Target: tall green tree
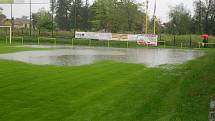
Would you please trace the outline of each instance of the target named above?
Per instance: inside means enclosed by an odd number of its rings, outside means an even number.
[[[83,22],[79,25],[82,25],[79,27],[86,31],[87,30],[91,29],[89,28],[91,27],[89,21],[90,23],[90,9],[89,0],[85,0],[84,3],[84,4],[81,11],[82,21]]]
[[[213,0],[211,4],[212,4],[211,7],[209,19],[209,24],[208,22],[210,29],[209,30],[209,34],[215,35],[215,0]]]
[[[193,19],[192,22],[193,20],[192,27],[192,31],[193,29],[192,33],[198,34],[202,34],[203,30],[203,22],[204,18],[203,16],[205,12],[205,7],[202,1],[201,0],[197,0],[195,1],[194,2],[194,15],[192,19]]]
[[[192,17],[191,16],[190,11],[185,8],[183,4],[179,4],[174,7],[172,7],[169,13],[169,16],[170,20],[167,25],[166,27],[167,31],[171,32],[171,34],[189,34],[191,33],[190,29],[191,30]]]
[[[39,10],[39,12],[35,13],[32,14],[32,16],[33,28],[36,29],[40,30],[42,29],[51,30],[52,28],[51,13],[50,13],[44,9],[43,9]]]
[[[112,32],[122,32],[141,31],[144,21],[143,23],[143,19],[144,13],[139,10],[139,6],[136,4],[131,0],[98,0],[94,3],[93,8],[95,15],[91,21],[94,29],[96,30]]]
[[[69,30],[71,29],[70,25],[71,26],[70,24],[71,22],[69,17],[71,5],[71,2],[73,1],[69,0],[58,0],[56,6],[56,15],[55,20],[59,29],[64,30]]]
[[[0,7],[0,24],[2,20],[6,19],[6,14],[5,16],[2,12],[3,10],[4,9]]]
[[[102,29],[106,31],[107,29],[107,25],[108,27],[107,22],[107,12],[108,12],[107,8],[106,4],[107,6],[107,0],[99,0],[95,1],[91,9],[93,10],[94,14],[94,16],[91,21],[92,25],[92,27],[93,27],[95,31],[102,30]]]
[[[194,13],[195,11],[193,18],[193,28],[196,29],[196,27],[198,31],[195,31],[193,32],[199,34],[204,33],[211,34],[215,34],[214,30],[215,26],[214,28],[215,24],[214,26],[215,20],[215,1],[213,0],[196,0],[194,3]]]
[[[70,13],[69,15],[71,24],[71,28],[73,28],[73,30],[76,26],[76,29],[82,29],[82,31],[85,27],[83,24],[83,18],[84,20],[83,11],[84,13],[83,9],[84,9],[82,0],[73,0],[70,7]]]

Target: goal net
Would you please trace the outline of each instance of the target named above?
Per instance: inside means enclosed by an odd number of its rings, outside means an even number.
[[[4,36],[6,38],[4,38],[6,42],[7,45],[7,43],[12,44],[12,30],[11,26],[0,26],[0,31],[1,35],[4,35],[0,37],[2,38],[0,39],[4,39],[2,37]]]

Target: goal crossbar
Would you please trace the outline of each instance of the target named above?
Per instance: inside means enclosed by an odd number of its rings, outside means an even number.
[[[12,43],[12,27],[10,26],[0,26],[0,28],[9,28],[10,32],[9,38],[10,46]]]
[[[24,37],[11,36],[11,39],[21,39],[22,44],[24,44]],[[6,36],[6,43],[7,45],[8,36]],[[11,41],[11,43],[12,43],[12,42]]]
[[[54,44],[56,45],[56,38],[43,37],[38,37],[38,45],[39,45],[41,40],[43,39],[44,40],[54,40]]]

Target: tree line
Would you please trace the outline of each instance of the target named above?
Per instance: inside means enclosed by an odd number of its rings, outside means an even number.
[[[191,12],[187,9],[185,8],[183,4],[176,5],[176,6],[171,8],[169,14],[169,18],[170,18],[169,22],[163,24],[161,32],[162,31],[163,33],[176,34],[200,34],[205,33],[213,35],[215,35],[215,0],[203,0],[205,1],[199,0],[197,0],[193,2],[194,8],[194,15],[191,15]]]
[[[94,31],[117,32],[124,32],[122,33],[128,32],[139,33],[144,32],[146,19],[145,20],[146,14],[144,9],[145,4],[136,3],[132,0],[97,0],[90,6],[88,0],[58,0],[55,5],[56,14],[55,21],[59,29],[66,30],[70,30],[75,28],[80,30],[89,31]],[[191,15],[190,10],[186,8],[183,4],[180,4],[170,8],[169,15],[170,20],[166,23],[162,23],[159,19],[156,22],[157,34],[161,33],[174,34],[199,34],[206,33],[210,34],[215,35],[215,0],[197,0],[193,2],[194,10],[194,15]],[[148,20],[149,25],[148,30],[151,34],[153,30],[154,20],[153,18]]]
[[[56,23],[59,28],[59,29],[66,30],[70,30],[76,28],[80,30],[91,31],[95,31],[116,32],[141,32],[143,28],[143,22],[145,15],[143,11],[141,11],[140,6],[139,4],[135,4],[132,0],[120,0],[122,1],[114,0],[99,0],[95,1],[92,5],[90,5],[88,0],[82,1],[84,0],[58,0],[55,6],[56,13],[55,20]]]
[[[146,31],[145,29],[146,17],[150,18],[145,11],[145,3],[137,3],[133,0],[96,0],[90,4],[88,0],[51,0],[52,5],[50,9],[52,11],[47,11],[44,9],[39,10],[39,12],[32,14],[32,20],[33,28],[39,30],[52,30],[54,27],[54,30],[59,31],[63,30],[66,31],[73,31],[77,30],[82,31],[99,31],[103,32],[126,33],[142,33]],[[175,34],[179,35],[186,34],[200,34],[205,33],[215,35],[215,0],[196,0],[193,2],[194,10],[194,14],[192,15],[189,9],[188,9],[182,4],[180,4],[170,8],[169,13],[169,21],[164,23],[159,20],[159,17],[156,21],[156,33],[159,34],[163,33],[168,34]],[[154,18],[148,20],[149,26],[147,32],[152,33],[153,32]],[[1,14],[0,19],[6,16]],[[55,23],[53,25],[52,19]]]

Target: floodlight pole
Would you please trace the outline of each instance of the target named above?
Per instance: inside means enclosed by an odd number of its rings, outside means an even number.
[[[32,8],[31,4],[32,4],[31,0],[30,1],[30,37],[32,34],[32,13],[31,15],[32,11],[32,9],[31,6]]]
[[[202,2],[203,1],[199,0],[199,5],[200,9],[199,14],[199,31],[202,35],[202,28],[201,24],[202,20]]]
[[[12,27],[10,25],[10,46],[12,43]]]
[[[52,6],[52,39],[54,36],[54,0],[52,0],[52,4],[51,2]]]
[[[13,26],[13,6],[11,2],[11,26]],[[11,30],[11,32],[12,32],[12,31]]]
[[[156,16],[154,16],[154,36],[156,33]]]
[[[156,20],[157,22],[156,13],[156,7],[157,3],[156,5],[156,0],[155,0],[154,9],[153,22],[154,26],[153,33],[155,36],[156,32]]]
[[[145,25],[146,23],[145,28],[145,34],[149,33],[148,32],[148,14],[147,16],[148,12],[148,0],[146,0],[146,11],[145,15],[146,13],[145,20]]]
[[[75,18],[74,25],[74,39],[75,37],[76,30],[77,18],[77,12],[76,3],[77,5],[76,1],[77,0],[75,0],[74,9],[74,13],[75,17],[73,18]]]

